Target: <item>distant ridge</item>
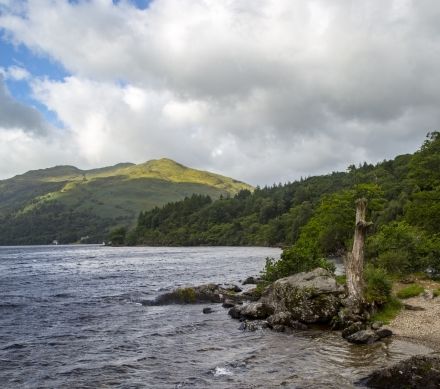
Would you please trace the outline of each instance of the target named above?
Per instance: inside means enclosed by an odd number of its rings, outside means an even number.
[[[167,158],[163,158],[139,164],[121,163],[111,166],[83,171],[73,166],[65,165],[30,171],[6,180],[0,180],[0,244],[46,244],[56,240],[61,243],[84,242],[98,242],[104,239],[110,228],[117,226],[129,226],[134,224],[140,212],[196,194],[208,195],[215,199],[221,196],[234,195],[243,189],[253,190],[252,186],[225,176],[190,168]]]

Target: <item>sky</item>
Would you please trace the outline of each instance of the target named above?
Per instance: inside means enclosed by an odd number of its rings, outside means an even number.
[[[161,0],[0,0],[0,180],[34,169],[58,165],[73,165],[86,169],[126,162],[138,163],[166,156],[190,167],[212,171],[261,186],[334,171],[344,171],[349,164],[374,163],[417,150],[429,131],[440,130],[440,2],[436,0]]]

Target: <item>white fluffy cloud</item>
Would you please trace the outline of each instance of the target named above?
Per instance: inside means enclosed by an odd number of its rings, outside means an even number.
[[[153,1],[146,10],[139,10],[126,0],[114,5],[111,0],[77,1],[30,0],[14,10],[6,1],[0,16],[0,25],[9,40],[26,45],[40,55],[46,55],[61,63],[71,75],[63,80],[40,79],[32,81],[35,98],[54,111],[69,132],[65,141],[79,152],[74,161],[88,167],[129,160],[137,162],[156,157],[166,156],[196,167],[210,169],[258,184],[263,184],[346,168],[348,164],[392,157],[397,153],[415,151],[428,130],[437,129],[440,117],[440,73],[440,24],[440,3],[434,0],[406,0],[353,2],[346,0],[267,0],[257,1],[167,0]],[[55,152],[52,161],[59,163]]]

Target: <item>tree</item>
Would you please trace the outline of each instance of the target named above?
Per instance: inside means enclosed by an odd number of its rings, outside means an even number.
[[[364,260],[364,246],[366,233],[368,228],[372,223],[365,221],[366,215],[367,201],[365,198],[356,199],[356,213],[354,238],[352,252],[347,254],[346,267],[346,280],[348,292],[348,299],[350,304],[353,309],[358,310],[362,307],[364,300],[363,266]]]

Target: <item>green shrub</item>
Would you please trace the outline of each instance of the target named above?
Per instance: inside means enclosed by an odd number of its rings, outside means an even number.
[[[382,267],[391,273],[396,273],[402,275],[420,271],[425,271],[429,265],[431,248],[430,238],[424,231],[417,227],[412,226],[403,221],[400,222],[393,222],[382,226],[378,232],[367,240],[366,255],[368,259],[375,260],[376,265]]]
[[[385,251],[380,253],[375,264],[379,267],[386,269],[387,272],[398,274],[407,274],[409,270],[407,269],[411,269],[410,255],[407,251],[398,249],[396,250],[391,250]]]
[[[303,251],[302,251],[295,246],[286,250],[282,253],[280,261],[273,258],[266,258],[266,262],[264,270],[262,272],[262,277],[265,281],[272,282],[280,278],[286,277],[293,274],[310,271],[318,267],[334,272],[335,268],[334,264],[324,258],[318,258],[312,255],[308,255]]]
[[[440,289],[435,289],[433,292],[433,296],[436,297],[440,296]]]
[[[346,276],[345,274],[343,275],[338,275],[334,278],[336,278],[336,282],[340,285],[346,285]]]
[[[398,291],[397,296],[397,297],[401,299],[405,299],[417,296],[424,292],[424,288],[421,285],[417,284],[412,284]]]
[[[385,324],[389,324],[389,322],[393,320],[399,313],[402,307],[402,303],[398,299],[391,297],[375,314],[371,316],[371,321],[379,321]]]
[[[383,305],[388,302],[391,296],[392,288],[392,283],[387,273],[384,269],[373,267],[371,264],[366,266],[364,274],[365,288],[365,297],[368,303],[374,303],[377,305]]]

